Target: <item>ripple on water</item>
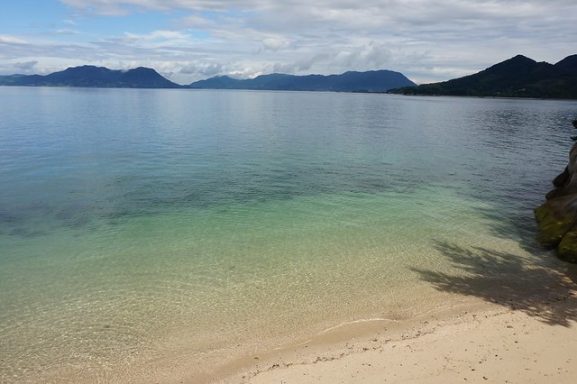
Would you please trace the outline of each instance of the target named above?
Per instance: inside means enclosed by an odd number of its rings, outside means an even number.
[[[111,382],[127,375],[144,375],[163,366],[203,361],[209,371],[209,357],[217,361],[336,326],[366,318],[404,318],[433,309],[447,298],[421,279],[414,269],[461,273],[435,245],[445,241],[464,247],[494,248],[525,260],[533,208],[548,188],[548,180],[564,166],[567,143],[565,125],[573,116],[576,103],[516,100],[412,98],[378,95],[254,92],[177,92],[125,90],[0,89],[0,94],[10,92],[0,125],[0,266],[0,382]]]

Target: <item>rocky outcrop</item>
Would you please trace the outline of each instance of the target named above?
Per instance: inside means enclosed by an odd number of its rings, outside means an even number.
[[[571,149],[569,157],[569,163],[563,172],[553,180],[555,188],[546,195],[546,202],[535,210],[535,215],[539,228],[538,239],[542,245],[549,247],[556,248],[560,258],[569,262],[577,263],[577,142]],[[572,123],[577,130],[577,119]]]

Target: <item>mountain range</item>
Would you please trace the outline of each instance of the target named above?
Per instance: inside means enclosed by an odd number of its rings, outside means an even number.
[[[262,75],[252,79],[236,79],[226,76],[219,76],[195,82],[189,85],[189,88],[200,89],[236,89],[259,90],[281,90],[304,91],[325,91],[348,92],[385,92],[391,89],[396,88],[417,85],[400,73],[388,70],[358,72],[351,71],[338,75],[313,75],[299,76],[283,74],[276,74]]]
[[[0,76],[0,85],[35,86],[56,86],[79,87],[103,87],[108,88],[112,87],[121,88],[178,88],[180,86],[164,78],[153,69],[141,67],[125,71],[119,70],[111,70],[107,68],[85,65],[86,66],[72,67],[60,72],[55,72],[45,76],[39,75],[20,75]]]
[[[577,55],[571,55],[555,64],[544,62],[538,62],[522,55],[517,56],[494,65],[480,72],[467,76],[447,81],[410,87],[405,87],[389,91],[391,93],[398,93],[408,95],[436,95],[469,96],[522,97],[545,98],[561,98],[572,99],[577,98]]]
[[[174,88],[274,90],[325,91],[358,92],[385,92],[389,89],[416,85],[402,74],[394,71],[384,70],[361,72],[347,72],[340,75],[317,75],[299,76],[283,74],[272,74],[259,76],[253,79],[236,79],[226,76],[215,77],[182,86],[172,82],[163,77],[153,69],[141,67],[125,71],[87,65],[78,67],[72,67],[62,71],[43,76],[39,75],[20,75],[0,76],[0,85],[27,86],[50,86],[124,88]]]
[[[372,92],[385,92],[409,95],[493,96],[498,97],[520,97],[577,99],[577,55],[571,55],[555,64],[544,62],[538,62],[522,55],[518,55],[472,75],[437,83],[417,85],[399,72],[380,70],[361,72],[350,71],[339,75],[314,75],[298,76],[278,73],[258,76],[252,79],[237,79],[227,76],[218,76],[184,85],[177,84],[163,77],[153,69],[141,67],[124,71],[88,65],[70,68],[47,75],[20,75],[0,76],[0,85],[29,86],[101,87],[112,88],[164,88],[274,90],[303,91]]]

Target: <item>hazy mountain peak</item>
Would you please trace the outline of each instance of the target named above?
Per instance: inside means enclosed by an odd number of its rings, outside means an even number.
[[[190,88],[203,89],[238,89],[261,90],[282,90],[305,91],[329,91],[352,92],[385,92],[390,89],[405,86],[416,85],[400,73],[387,70],[361,72],[350,71],[337,75],[309,75],[301,76],[278,73],[257,76],[255,78],[242,80],[219,76],[195,82],[189,85]]]
[[[83,66],[70,67],[62,71],[55,72],[45,76],[35,75],[12,78],[4,77],[0,80],[0,84],[9,85],[48,86],[91,87],[97,87],[144,88],[175,88],[180,86],[163,77],[153,69],[144,67],[140,67],[124,71],[122,70],[111,70],[105,67],[101,67],[90,65],[81,65]]]

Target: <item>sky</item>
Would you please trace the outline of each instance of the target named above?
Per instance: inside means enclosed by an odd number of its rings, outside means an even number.
[[[218,75],[228,75],[244,78],[275,72],[295,74],[325,74],[382,69],[398,70],[417,83],[441,81],[473,73],[518,54],[553,63],[577,52],[577,0],[243,0],[0,0],[0,74],[46,74],[73,66],[89,64],[116,69],[127,69],[141,66],[152,67],[171,80],[183,84]]]

